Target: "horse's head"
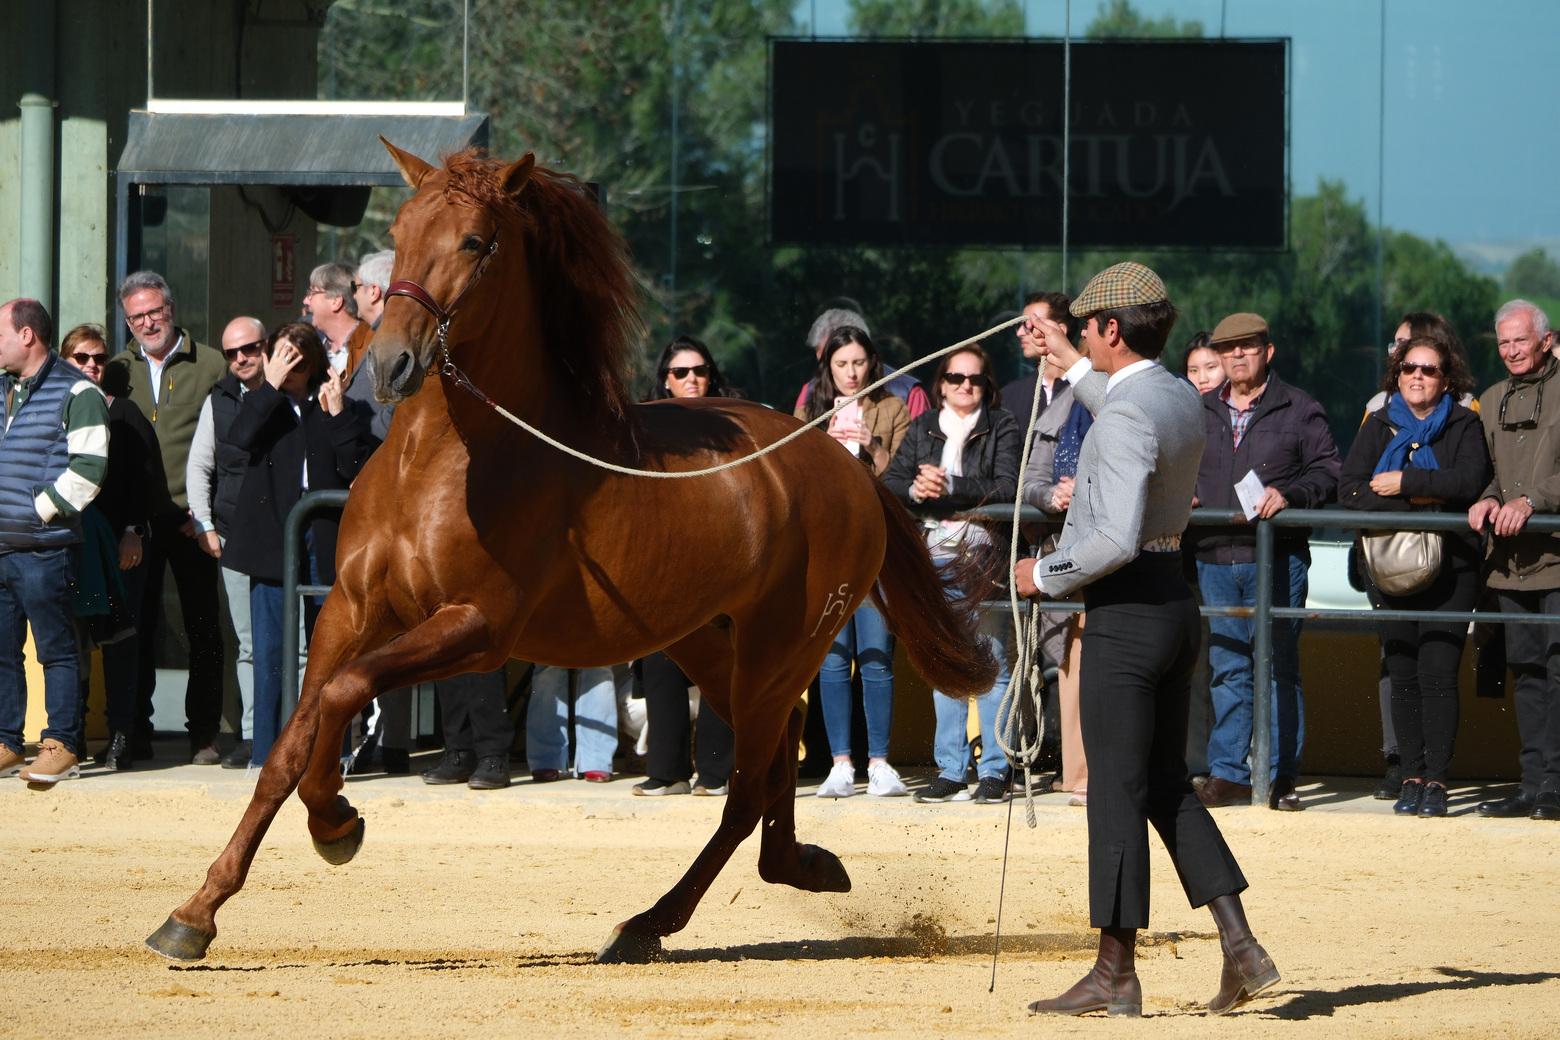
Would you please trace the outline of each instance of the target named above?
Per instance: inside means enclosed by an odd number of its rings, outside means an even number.
[[[383,402],[401,401],[417,391],[441,348],[471,336],[471,331],[486,326],[502,295],[500,281],[489,272],[502,248],[520,255],[524,246],[513,226],[502,247],[500,241],[506,213],[518,213],[517,201],[531,178],[535,161],[531,154],[498,169],[481,197],[451,187],[449,170],[436,167],[380,137],[414,195],[400,209],[389,231],[395,242],[395,257],[384,315],[369,349],[375,360],[375,395]]]

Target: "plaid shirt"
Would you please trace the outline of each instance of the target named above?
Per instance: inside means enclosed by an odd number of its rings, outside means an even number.
[[[1238,449],[1253,416],[1265,395],[1266,387],[1253,398],[1245,409],[1239,409],[1232,403],[1231,386],[1227,381],[1219,390],[1220,399],[1224,402],[1230,417],[1234,448]]]

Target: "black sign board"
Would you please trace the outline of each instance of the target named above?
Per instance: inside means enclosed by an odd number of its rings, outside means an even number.
[[[996,245],[1057,246],[1062,241],[1063,121],[1063,44],[1056,41],[774,41],[771,52],[770,220],[776,243]],[[1280,248],[1286,244],[1287,46],[1286,41],[1191,41],[1090,41],[1072,44],[1069,244],[1073,246]]]

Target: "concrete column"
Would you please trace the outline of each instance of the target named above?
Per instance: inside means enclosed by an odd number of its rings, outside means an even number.
[[[21,97],[20,170],[21,201],[20,226],[19,289],[22,296],[37,299],[54,313],[55,270],[54,229],[55,195],[55,174],[54,105],[52,99],[30,92]]]

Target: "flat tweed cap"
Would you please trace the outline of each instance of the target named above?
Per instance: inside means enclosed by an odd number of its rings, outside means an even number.
[[[1095,275],[1077,298],[1073,300],[1070,309],[1073,315],[1082,318],[1103,311],[1162,302],[1169,299],[1164,283],[1154,271],[1142,264],[1128,261],[1116,264]]]
[[[1268,324],[1262,315],[1250,312],[1238,312],[1223,318],[1215,327],[1210,336],[1210,346],[1222,343],[1242,341],[1256,337],[1266,340],[1269,330]]]

